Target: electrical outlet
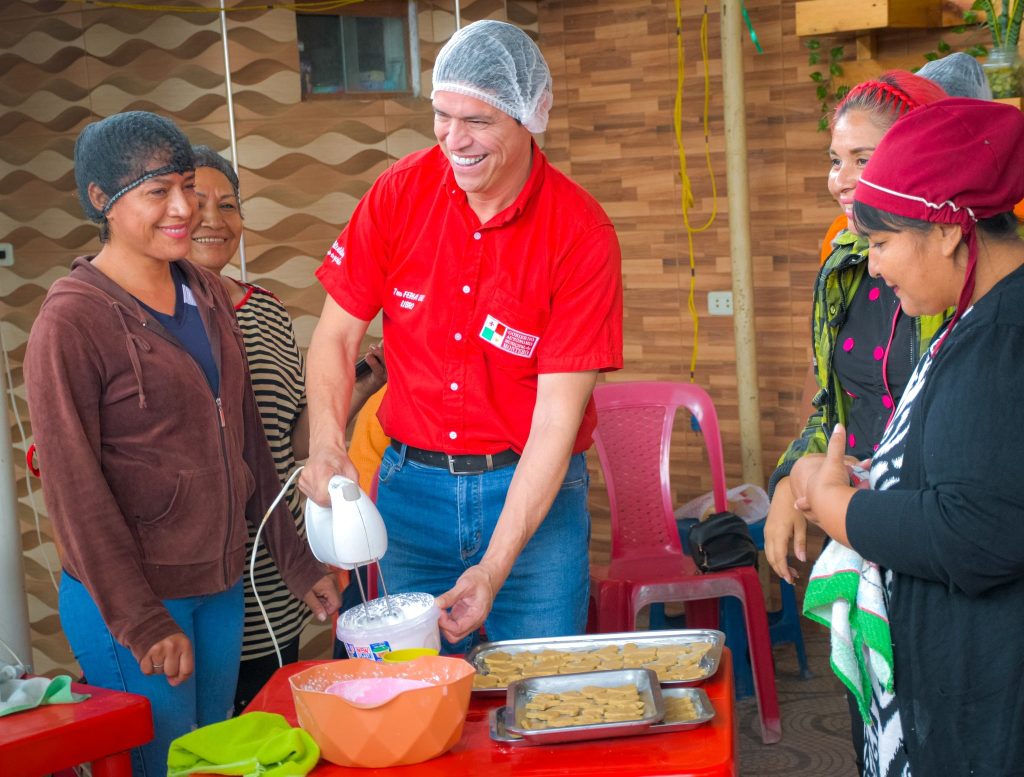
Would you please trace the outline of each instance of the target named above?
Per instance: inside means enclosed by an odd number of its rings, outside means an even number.
[[[729,316],[733,315],[733,297],[731,291],[714,291],[708,293],[708,311],[709,315],[718,316]]]
[[[8,267],[13,265],[14,261],[13,245],[10,243],[0,243],[0,267]]]

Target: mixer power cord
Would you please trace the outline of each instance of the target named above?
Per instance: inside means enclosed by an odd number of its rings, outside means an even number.
[[[283,667],[283,660],[277,639],[262,601],[259,596],[255,578],[255,571],[256,553],[259,546],[260,536],[265,525],[276,507],[288,491],[295,479],[305,467],[300,464],[294,471],[288,479],[279,493],[266,512],[257,530],[254,540],[252,554],[250,559],[249,570],[250,582],[253,593],[274,647],[275,653],[279,667]]]

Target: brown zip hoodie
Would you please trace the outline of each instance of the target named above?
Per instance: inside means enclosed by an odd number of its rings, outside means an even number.
[[[177,263],[188,279],[220,374],[220,397],[214,397],[199,365],[133,297],[90,264],[91,257],[78,257],[69,276],[53,283],[30,333],[24,367],[33,431],[40,459],[45,502],[62,548],[62,566],[88,588],[112,634],[139,659],[158,641],[180,630],[160,600],[218,593],[237,583],[243,570],[248,522],[256,526],[281,488],[257,410],[235,316],[224,287],[214,275],[183,260]],[[288,505],[283,499],[261,533],[293,595],[303,596],[326,572],[298,536]]]

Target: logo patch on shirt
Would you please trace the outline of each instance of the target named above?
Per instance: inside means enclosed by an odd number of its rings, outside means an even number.
[[[327,254],[327,258],[333,263],[340,266],[345,256],[345,247],[337,239],[332,245]]]
[[[514,329],[492,316],[488,315],[479,336],[488,343],[507,353],[526,358],[531,358],[540,337]]]

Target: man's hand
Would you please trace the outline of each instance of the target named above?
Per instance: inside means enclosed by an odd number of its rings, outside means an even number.
[[[347,455],[344,436],[349,417],[349,407],[353,391],[354,365],[358,348],[369,322],[355,318],[346,312],[328,295],[319,321],[312,337],[308,354],[306,390],[309,410],[309,459],[299,481],[299,489],[320,506],[330,505],[327,486],[332,475],[341,474],[358,483],[358,472]]]
[[[334,575],[328,574],[315,583],[311,589],[302,598],[303,602],[308,606],[320,622],[325,622],[339,610],[340,604],[340,599]]]
[[[337,474],[341,474],[357,483],[359,482],[359,473],[345,451],[337,448],[330,447],[317,449],[309,458],[299,478],[298,487],[306,496],[322,507],[330,507],[330,499],[327,489],[330,478]]]
[[[459,578],[454,587],[437,598],[436,603],[441,611],[439,626],[446,639],[451,642],[457,642],[482,626],[490,612],[500,584],[496,584],[490,572],[482,565],[475,565],[466,570]]]
[[[789,547],[792,541],[793,553],[799,561],[806,561],[806,518],[794,505],[795,500],[791,490],[789,477],[784,477],[777,482],[764,530],[764,550],[769,564],[779,577],[792,584],[798,576],[797,571],[788,564]]]
[[[177,632],[154,644],[146,653],[140,662],[140,669],[146,675],[163,674],[171,686],[177,686],[189,678],[194,670],[194,652],[190,641],[183,632]]]

